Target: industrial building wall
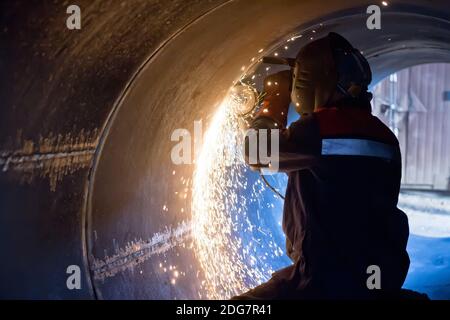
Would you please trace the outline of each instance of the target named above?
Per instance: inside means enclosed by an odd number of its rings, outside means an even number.
[[[408,188],[443,190],[450,190],[450,64],[425,64],[406,69],[391,75],[376,85],[373,91],[374,95],[373,105],[375,114],[379,117],[396,133],[401,145],[403,165],[403,176],[402,183],[403,187]]]

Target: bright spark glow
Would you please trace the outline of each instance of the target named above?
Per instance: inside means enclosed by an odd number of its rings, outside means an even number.
[[[250,186],[245,175],[247,169],[242,158],[241,153],[243,134],[239,127],[239,119],[236,112],[239,108],[239,104],[230,94],[219,107],[204,136],[202,149],[199,155],[194,174],[192,201],[192,228],[196,255],[204,273],[205,280],[202,284],[202,289],[206,291],[208,299],[226,299],[243,292],[256,285],[268,279],[273,271],[265,257],[279,257],[283,251],[272,240],[272,235],[263,232],[261,228],[252,224],[247,214],[249,201],[260,198],[258,194],[266,190],[260,180]],[[269,239],[268,249],[260,245],[261,241],[265,243]],[[242,190],[246,191],[251,197],[242,194]],[[244,236],[252,240],[243,241]]]

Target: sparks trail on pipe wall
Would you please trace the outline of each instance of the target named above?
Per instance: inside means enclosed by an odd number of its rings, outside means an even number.
[[[115,252],[112,256],[105,256],[103,260],[92,257],[92,270],[94,274],[94,279],[103,281],[107,278],[112,277],[121,272],[128,270],[132,270],[140,264],[147,260],[154,255],[160,255],[178,246],[185,247],[191,238],[191,223],[187,221],[183,221],[175,227],[165,226],[164,230],[155,234],[146,240],[141,239],[130,242],[123,248],[116,247]]]
[[[65,135],[50,135],[46,137],[42,137],[36,142],[29,140],[18,138],[18,144],[23,146],[18,149],[10,151],[0,151],[0,172],[20,172],[20,176],[21,182],[30,183],[37,177],[48,178],[51,190],[55,191],[58,183],[63,179],[63,177],[89,165],[96,150],[98,134],[97,130],[89,131],[80,130],[82,131],[76,135],[69,133]]]

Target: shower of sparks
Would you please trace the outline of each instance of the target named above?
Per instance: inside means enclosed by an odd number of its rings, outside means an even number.
[[[242,155],[242,148],[243,132],[240,128],[238,113],[240,100],[230,94],[219,107],[204,137],[203,146],[196,163],[196,169],[194,174],[192,202],[192,233],[194,240],[196,254],[205,275],[203,286],[208,298],[215,299],[226,299],[243,292],[268,279],[273,271],[270,260],[280,256],[284,253],[275,242],[270,231],[254,225],[249,217],[248,205],[261,199],[261,194],[265,189],[260,180],[250,185],[246,176],[247,170]]]
[[[274,269],[284,267],[290,262],[281,248],[284,237],[281,233],[281,215],[282,201],[268,189],[261,179],[257,179],[249,171],[243,160],[242,153],[242,145],[244,133],[241,127],[242,120],[238,115],[248,112],[248,97],[239,96],[240,92],[232,91],[218,108],[204,136],[202,149],[197,159],[192,184],[192,231],[195,253],[203,271],[202,292],[206,292],[207,298],[218,299],[226,299],[243,292],[269,279]],[[284,54],[289,54],[287,50],[296,53],[302,44],[296,40],[304,40],[303,44],[313,35],[319,35],[315,30],[321,30],[324,25],[320,24],[312,33],[291,35],[281,46],[272,50],[262,48],[258,50],[258,58],[251,58],[252,63],[257,59],[257,65],[250,74],[253,64],[247,68],[244,76],[252,80],[251,86],[262,86],[261,79],[270,73],[272,68],[262,63],[261,54],[267,51],[267,55],[278,55],[284,46]],[[280,214],[279,221],[267,220],[268,216],[272,218]],[[283,178],[274,178],[283,185]]]

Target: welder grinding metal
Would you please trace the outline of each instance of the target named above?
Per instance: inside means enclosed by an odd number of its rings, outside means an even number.
[[[292,69],[269,75],[264,82],[265,97],[262,106],[250,124],[253,129],[280,129],[279,148],[279,171],[287,173],[289,178],[285,196],[283,223],[283,229],[286,235],[287,253],[293,262],[291,266],[275,272],[269,281],[235,298],[240,299],[360,299],[404,297],[408,292],[401,289],[409,268],[409,259],[406,249],[409,232],[407,217],[397,206],[401,176],[401,156],[397,138],[379,119],[371,114],[371,94],[367,91],[371,80],[371,72],[368,62],[346,39],[334,32],[325,37],[311,42],[302,48],[296,58]],[[286,128],[288,110],[292,100],[301,118]],[[379,283],[369,279],[379,269]],[[249,140],[246,140],[246,158],[248,163]],[[264,167],[260,162],[253,167]]]

